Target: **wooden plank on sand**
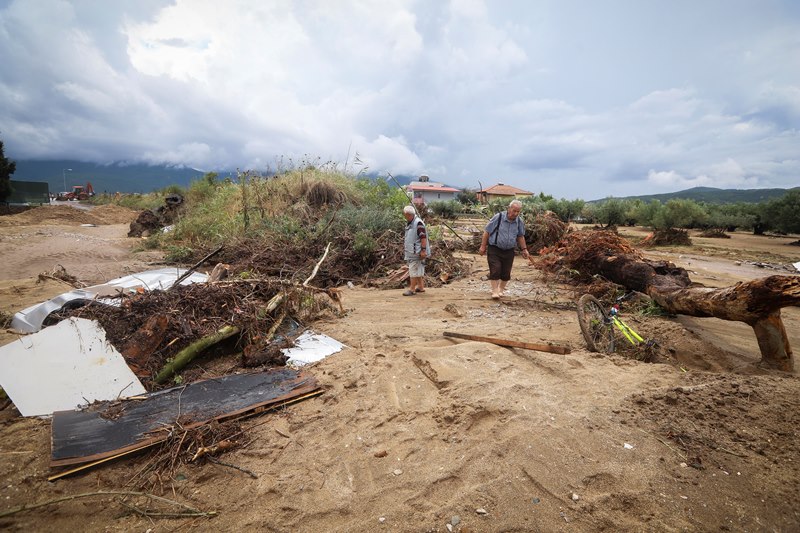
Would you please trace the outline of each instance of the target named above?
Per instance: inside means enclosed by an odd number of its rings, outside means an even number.
[[[559,354],[568,354],[571,352],[570,348],[563,346],[547,344],[540,344],[501,339],[451,332],[444,332],[443,335],[447,337],[457,338],[495,344],[500,346],[520,348]]]

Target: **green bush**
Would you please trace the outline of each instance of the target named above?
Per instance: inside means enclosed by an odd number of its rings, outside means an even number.
[[[177,263],[189,261],[193,257],[194,251],[192,248],[184,246],[168,245],[166,248],[165,261],[170,262]]]
[[[354,235],[363,230],[373,235],[378,235],[390,230],[402,232],[406,223],[402,215],[402,208],[393,210],[386,209],[379,206],[369,205],[361,206],[346,206],[336,212],[334,220],[329,226],[329,230],[338,233],[348,233]],[[335,215],[331,214],[317,224],[324,227],[329,223],[329,218]]]
[[[652,224],[655,229],[684,228],[693,228],[705,226],[709,217],[704,207],[692,200],[680,199],[674,199],[668,201],[664,206],[655,213],[653,217]]]
[[[355,234],[353,246],[356,253],[363,259],[369,258],[373,254],[377,247],[377,243],[373,237],[368,231],[360,230]]]
[[[367,205],[381,207],[393,211],[400,212],[405,205],[408,204],[408,197],[404,191],[382,179],[375,180],[364,177],[355,180],[355,188],[359,195],[360,203]]]
[[[463,211],[464,207],[462,204],[454,200],[448,201],[438,201],[432,202],[428,205],[428,209],[434,214],[442,218],[449,219],[455,219],[457,214],[458,213]]]

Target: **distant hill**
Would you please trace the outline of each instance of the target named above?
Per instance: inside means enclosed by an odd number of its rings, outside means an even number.
[[[657,200],[663,203],[673,199],[685,199],[708,203],[721,204],[742,202],[747,203],[756,203],[781,197],[791,190],[800,190],[800,187],[789,189],[772,188],[768,189],[723,189],[708,187],[695,187],[686,190],[670,193],[623,197],[619,199],[634,200],[638,199],[647,202]],[[593,203],[602,202],[606,199],[593,200]]]
[[[84,185],[90,181],[96,193],[132,192],[146,193],[172,185],[186,186],[192,181],[204,176],[204,171],[188,168],[157,165],[114,163],[108,165],[68,160],[52,160],[48,161],[32,160],[16,160],[16,171],[12,176],[12,180],[48,182],[51,192],[60,192],[66,187],[70,191],[74,185]],[[220,172],[221,177],[227,175]]]
[[[84,185],[90,181],[96,192],[146,193],[173,185],[185,187],[191,182],[202,177],[206,171],[183,167],[159,165],[133,164],[117,162],[106,165],[70,160],[16,160],[16,171],[12,176],[12,180],[23,181],[48,182],[50,191],[55,193],[64,190],[66,180],[66,190],[71,190],[73,185]],[[418,177],[398,174],[395,178],[401,185],[406,185]],[[385,175],[369,172],[366,176],[372,179],[388,179]],[[218,171],[220,178],[235,176],[235,172]]]

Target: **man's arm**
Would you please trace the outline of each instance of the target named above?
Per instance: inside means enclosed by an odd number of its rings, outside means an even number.
[[[427,236],[425,228],[422,224],[418,224],[417,229],[418,238],[420,239],[420,258],[424,259],[427,255]]]
[[[488,232],[484,230],[482,237],[481,244],[479,250],[479,254],[483,256],[486,252],[488,244],[489,236],[490,236],[489,232]]]
[[[524,236],[518,236],[517,238],[517,242],[519,246],[522,250],[522,256],[526,258],[527,258],[529,257],[529,253],[527,249],[527,247]]]

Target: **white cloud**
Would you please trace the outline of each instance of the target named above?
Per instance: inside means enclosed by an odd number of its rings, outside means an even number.
[[[15,158],[66,158],[163,162],[213,169],[274,166],[276,158],[318,157],[342,161],[356,152],[372,171],[415,174],[423,172],[456,186],[476,186],[478,181],[496,180],[565,197],[620,196],[693,186],[794,187],[800,174],[800,68],[800,22],[790,0],[777,0],[768,11],[754,6],[729,11],[725,20],[707,18],[692,7],[641,3],[620,8],[587,2],[577,17],[573,8],[556,1],[520,2],[386,0],[378,3],[355,0],[232,0],[223,4],[209,0],[121,0],[98,4],[64,0],[47,3],[13,0],[0,6],[0,43],[4,64],[0,74],[0,122],[7,153]],[[682,40],[663,44],[680,32]]]
[[[710,180],[705,176],[701,176],[693,178],[687,178],[674,171],[656,171],[651,169],[648,173],[648,181],[656,187],[663,189],[677,189],[700,186],[710,186]]]
[[[384,172],[388,171],[393,174],[419,174],[423,168],[422,162],[416,154],[408,147],[405,139],[401,137],[395,138],[390,138],[380,134],[378,137],[372,140],[368,140],[361,138],[356,139],[353,147],[363,164],[372,171]]]

